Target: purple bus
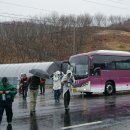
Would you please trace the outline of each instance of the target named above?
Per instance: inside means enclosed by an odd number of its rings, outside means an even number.
[[[69,61],[70,65],[70,69],[71,69],[74,75],[76,82],[76,83],[78,86],[76,89],[77,91],[82,92],[87,94],[96,93],[103,93],[106,95],[111,95],[117,92],[118,91],[125,91],[130,90],[130,53],[125,51],[105,50],[96,50],[98,51],[93,51],[86,53],[78,54],[70,57]]]

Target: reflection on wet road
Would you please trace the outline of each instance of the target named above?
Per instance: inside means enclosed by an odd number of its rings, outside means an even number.
[[[130,113],[130,94],[120,94],[106,97],[101,95],[95,95],[91,97],[88,97],[80,95],[73,95],[71,98],[70,111],[67,113],[65,113],[64,108],[63,101],[62,97],[60,103],[55,103],[53,98],[53,94],[51,90],[47,90],[45,95],[39,95],[37,101],[36,113],[34,116],[30,117],[29,108],[29,98],[28,96],[27,101],[23,101],[22,96],[21,98],[18,94],[13,105],[14,117],[13,116],[12,130],[55,130],[66,129],[71,130],[69,129],[82,130],[90,129],[101,130],[111,130],[116,129],[121,130],[126,130],[130,129],[130,119],[129,121]],[[4,115],[3,120],[1,126],[1,130],[5,130],[7,127],[6,117],[4,112]]]
[[[65,112],[64,117],[64,127],[71,126],[71,124],[70,113],[69,112]]]
[[[36,114],[34,114],[34,115],[30,117],[30,130],[38,130],[38,126],[36,116]]]

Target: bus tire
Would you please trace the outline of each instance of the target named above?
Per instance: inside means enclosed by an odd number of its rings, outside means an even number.
[[[105,93],[104,93],[106,96],[111,95],[114,93],[115,89],[114,88],[114,84],[111,82],[106,82],[105,87]]]

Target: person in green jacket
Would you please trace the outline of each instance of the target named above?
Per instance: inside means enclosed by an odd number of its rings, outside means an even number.
[[[11,84],[9,83],[7,78],[5,77],[3,77],[0,83],[0,123],[1,125],[2,117],[5,109],[6,112],[8,125],[7,128],[10,124],[11,125],[13,114],[12,108],[12,104],[14,99],[14,97],[17,93],[17,91],[16,87],[15,87]]]

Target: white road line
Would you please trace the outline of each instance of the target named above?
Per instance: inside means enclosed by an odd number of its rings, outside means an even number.
[[[64,127],[60,128],[63,130],[71,128],[75,128],[85,126],[93,125],[102,123],[102,121],[96,121],[98,122],[93,122],[82,124],[72,126]]]

